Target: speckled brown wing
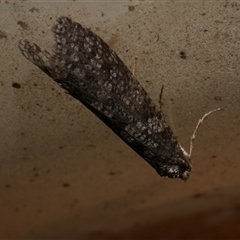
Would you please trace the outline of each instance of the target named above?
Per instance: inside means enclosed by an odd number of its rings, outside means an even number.
[[[181,178],[186,180],[191,169],[191,163],[187,156],[165,121],[161,112],[155,105],[135,77],[111,48],[99,37],[90,30],[86,28],[66,17],[60,17],[53,28],[56,44],[56,48],[52,54],[42,49],[35,44],[25,40],[19,42],[19,46],[21,51],[25,57],[44,71],[65,89],[74,97],[83,103],[89,109],[94,113],[120,137],[152,166],[155,168],[160,175],[172,178]]]

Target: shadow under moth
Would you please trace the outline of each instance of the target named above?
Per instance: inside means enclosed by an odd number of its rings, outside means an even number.
[[[214,110],[206,114],[199,122],[191,139],[189,154],[183,149],[166,122],[160,109],[153,102],[145,90],[140,84],[133,74],[111,48],[98,36],[88,29],[66,17],[60,17],[52,30],[54,34],[56,45],[52,53],[45,50],[33,43],[23,39],[19,43],[19,47],[23,55],[47,74],[71,95],[82,103],[107,125],[114,132],[126,143],[151,165],[162,176],[172,178],[180,178],[184,180],[188,178],[192,167],[190,157],[195,133],[198,128],[205,117],[211,113],[220,109]]]

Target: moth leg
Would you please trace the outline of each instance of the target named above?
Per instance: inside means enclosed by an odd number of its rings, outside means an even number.
[[[162,85],[161,90],[159,96],[159,107],[161,111],[163,105],[164,105],[162,101],[163,92],[164,86],[165,85]]]
[[[135,77],[136,68],[137,60],[139,58],[135,57],[134,60],[132,67],[132,73]]]
[[[196,133],[199,128],[201,124],[204,120],[207,117],[211,114],[217,111],[220,111],[221,109],[222,108],[219,108],[212,110],[205,114],[204,115],[201,119],[199,119],[198,123],[194,131],[192,137],[191,135],[190,143],[190,147],[189,156],[190,158],[192,153],[193,147],[193,143],[196,137]]]

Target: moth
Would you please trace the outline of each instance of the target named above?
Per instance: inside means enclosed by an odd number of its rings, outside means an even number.
[[[27,40],[20,40],[19,47],[23,55],[47,74],[71,95],[83,104],[99,118],[115,133],[144,159],[163,177],[187,179],[192,168],[190,156],[181,146],[176,137],[166,122],[162,112],[153,102],[145,90],[140,84],[134,75],[112,49],[98,36],[88,29],[66,17],[60,17],[52,30],[54,34],[55,42],[55,48],[51,53],[35,44]]]

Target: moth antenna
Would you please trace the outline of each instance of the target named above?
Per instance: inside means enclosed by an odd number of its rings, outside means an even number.
[[[191,135],[190,144],[190,148],[188,156],[189,154],[189,158],[191,158],[191,156],[193,148],[193,143],[196,137],[196,133],[199,128],[201,124],[204,120],[207,117],[211,114],[217,111],[220,111],[221,109],[222,108],[219,108],[212,110],[205,114],[204,115],[201,119],[199,119],[198,123],[194,131],[192,137]]]

